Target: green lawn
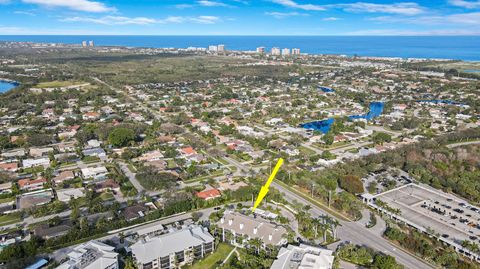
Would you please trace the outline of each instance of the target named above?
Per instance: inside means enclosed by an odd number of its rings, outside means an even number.
[[[15,200],[15,197],[8,197],[0,199],[0,204],[4,203],[8,203]]]
[[[233,249],[234,247],[230,245],[224,243],[220,243],[214,253],[210,255],[196,263],[191,266],[190,269],[211,269],[215,268],[222,262],[223,262],[228,255]],[[231,254],[234,255],[236,254]]]
[[[303,146],[301,146],[298,148],[303,155],[312,156],[312,155],[316,155],[315,151],[312,150]]]
[[[4,215],[0,216],[0,226],[16,223],[21,221],[21,219],[19,215],[14,213],[15,214]]]
[[[103,201],[111,200],[115,198],[114,197],[113,194],[108,192],[105,192],[101,194],[100,197]]]
[[[43,82],[36,85],[35,87],[40,88],[56,88],[70,86],[75,85],[79,85],[84,84],[84,82],[68,81],[53,81],[49,82]]]

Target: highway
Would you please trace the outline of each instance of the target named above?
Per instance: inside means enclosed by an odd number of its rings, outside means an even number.
[[[392,256],[396,258],[396,260],[407,268],[416,269],[428,269],[435,268],[422,260],[398,248],[390,242],[379,235],[371,231],[359,223],[353,222],[348,222],[339,220],[341,226],[338,227],[338,237],[344,241],[349,241],[352,243],[360,245],[364,245]],[[311,207],[310,213],[314,216],[329,215],[314,204],[313,204],[296,194],[282,187],[274,181],[271,186],[283,193],[286,200],[290,202],[295,200],[305,205],[310,205]]]

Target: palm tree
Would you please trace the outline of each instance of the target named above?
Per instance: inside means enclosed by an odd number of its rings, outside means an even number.
[[[318,226],[321,226],[322,225],[322,221],[321,218],[315,218],[313,219],[312,220],[312,224],[314,225],[315,237],[316,239],[318,235]]]
[[[262,244],[262,242],[259,238],[255,238],[251,240],[250,241],[250,245],[254,246],[256,250],[256,254],[258,255],[260,251],[260,248]]]
[[[333,239],[336,240],[337,227],[341,225],[338,220],[330,217],[327,217],[327,223],[330,225],[332,233]]]

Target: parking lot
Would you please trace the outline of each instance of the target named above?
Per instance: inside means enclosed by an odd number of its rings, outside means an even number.
[[[459,244],[464,240],[468,240],[480,243],[480,210],[464,201],[454,196],[432,188],[428,186],[414,184],[412,183],[400,187],[380,194],[375,196],[376,200],[380,200],[387,203],[391,207],[401,210],[401,216],[411,222],[426,229],[430,229],[444,238]]]

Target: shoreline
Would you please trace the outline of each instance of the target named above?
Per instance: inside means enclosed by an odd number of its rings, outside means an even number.
[[[475,51],[469,50],[463,53],[453,53],[453,50],[466,51],[464,47],[447,48],[448,43],[444,46],[435,46],[428,49],[416,49],[418,44],[429,43],[436,39],[446,38],[449,36],[320,36],[270,36],[260,35],[256,36],[240,35],[144,35],[0,35],[0,42],[23,43],[52,45],[56,44],[72,48],[82,48],[81,42],[85,40],[93,40],[98,48],[154,49],[173,50],[187,50],[191,48],[207,48],[212,44],[225,44],[228,51],[234,52],[253,53],[257,47],[300,48],[304,54],[326,56],[373,58],[412,60],[450,61],[480,62],[480,54]],[[368,38],[375,39],[393,39],[373,48],[368,45]],[[404,44],[393,47],[396,43],[394,39],[405,40]],[[480,44],[480,37],[476,36],[471,45]],[[350,41],[357,39],[358,42],[353,42],[356,46],[349,45]],[[413,52],[404,49],[412,48]],[[469,36],[460,36],[464,38],[469,38]],[[338,44],[343,44],[339,49]],[[434,43],[443,43],[439,41]],[[411,39],[418,38],[419,40]]]

